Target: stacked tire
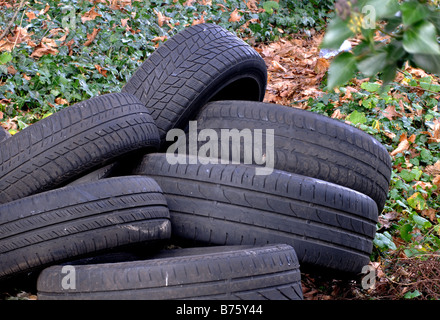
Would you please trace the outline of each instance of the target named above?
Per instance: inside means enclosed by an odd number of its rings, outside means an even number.
[[[349,273],[359,273],[371,254],[378,216],[386,200],[391,171],[390,158],[385,148],[371,136],[345,123],[306,111],[263,102],[267,79],[266,63],[251,47],[231,33],[216,25],[202,24],[184,29],[159,47],[138,69],[120,92],[99,96],[66,108],[32,125],[0,143],[0,281],[34,272],[39,273],[37,287],[39,299],[302,299],[300,266]],[[273,141],[263,146],[255,139],[222,142],[222,153],[212,149],[202,155],[193,151],[203,149],[203,129],[219,137],[224,130],[262,133],[261,141]],[[74,288],[65,286],[65,266],[73,266],[76,277]],[[114,253],[134,249],[144,253],[131,259]],[[260,152],[261,156],[249,158],[243,150],[247,147]],[[182,133],[177,142],[170,140],[168,134],[174,130]],[[177,145],[185,154],[170,154],[171,144]],[[178,243],[181,248],[156,251],[157,247],[166,247]],[[193,120],[197,123],[196,142],[191,131]],[[100,259],[106,254],[110,254],[111,259]]]

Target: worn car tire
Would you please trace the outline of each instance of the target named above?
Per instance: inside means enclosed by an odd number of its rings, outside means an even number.
[[[213,24],[200,24],[186,28],[165,42],[147,58],[127,82],[121,91],[130,93],[139,98],[149,109],[158,127],[162,143],[166,142],[166,135],[169,130],[175,128],[185,129],[189,120],[193,119],[201,107],[208,101],[226,99],[263,101],[267,80],[267,67],[261,56],[250,46],[235,35],[221,27]]]
[[[0,279],[4,279],[66,260],[80,257],[89,254],[95,254],[111,249],[170,238],[171,234],[169,215],[166,200],[158,184],[150,178],[137,176],[110,178],[94,182],[56,189],[0,205]]]
[[[167,300],[183,299],[262,300],[302,300],[301,276],[298,262],[294,249],[287,245],[272,245],[259,247],[243,246],[228,246],[166,250],[163,255],[159,254],[147,260],[116,263],[73,266],[75,271],[75,289],[63,289],[62,284],[62,266],[54,266],[44,269],[37,280],[38,300],[70,299],[87,300],[98,299],[103,300],[118,299]]]
[[[59,187],[92,170],[131,152],[139,150],[156,150],[159,146],[159,138],[157,128],[147,109],[136,97],[125,93],[113,93],[92,98],[61,110],[54,114],[31,125],[0,144],[0,204]]]
[[[377,204],[380,213],[383,209],[388,193],[391,174],[391,162],[389,154],[385,147],[372,136],[354,127],[337,120],[305,110],[280,105],[248,101],[215,101],[207,104],[197,117],[197,128],[201,130],[206,129],[215,130],[220,138],[222,129],[252,130],[262,129],[263,152],[258,153],[268,159],[267,147],[265,146],[267,129],[273,129],[274,137],[273,155],[274,160],[273,168],[315,178],[341,185],[360,192],[372,198]],[[240,151],[240,162],[244,163],[244,139],[239,143]],[[253,164],[261,163],[261,159],[256,159],[257,153],[252,159]],[[250,144],[251,148],[256,146],[255,139]],[[224,156],[223,152],[219,152],[219,157]],[[231,160],[232,152],[227,160]]]
[[[1,142],[11,137],[11,134],[6,130],[2,127],[0,127],[0,142]]]
[[[301,264],[315,267],[356,273],[369,263],[369,257],[372,251],[378,216],[377,206],[372,199],[356,191],[324,181],[277,170],[267,175],[256,175],[257,166],[238,164],[202,164],[207,160],[190,156],[176,158],[181,163],[171,164],[166,154],[147,154],[134,173],[153,177],[161,187],[167,199],[171,217],[173,236],[205,243],[224,245],[286,243],[294,247]]]

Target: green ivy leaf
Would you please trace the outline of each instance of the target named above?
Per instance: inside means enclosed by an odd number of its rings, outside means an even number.
[[[376,83],[367,82],[363,82],[361,85],[361,88],[371,93],[374,92],[378,91],[381,87],[381,85]]]
[[[347,39],[353,36],[354,34],[348,27],[346,23],[338,17],[336,17],[329,23],[328,27],[321,44],[321,48],[333,49],[335,50],[339,49],[343,42]]]
[[[347,120],[351,122],[356,125],[357,124],[364,124],[367,120],[367,119],[364,113],[360,112],[359,112],[356,110],[354,110],[347,118]]]
[[[278,10],[279,8],[279,3],[278,3],[274,1],[266,1],[268,2],[264,2],[263,5],[262,4],[264,10],[269,14],[273,14],[275,8],[275,10]]]
[[[423,197],[419,192],[417,192],[415,193],[407,199],[408,204],[413,208],[417,210],[424,210],[426,207],[426,201]]]
[[[374,244],[381,249],[387,249],[396,250],[397,248],[392,239],[392,236],[386,231],[383,233],[376,233],[375,237],[373,241]]]
[[[418,22],[424,20],[429,12],[428,11],[424,5],[418,2],[405,2],[401,4],[400,9],[402,13],[402,20],[405,26],[409,26]]]
[[[356,70],[356,60],[354,55],[348,52],[344,52],[337,55],[331,64],[328,73],[328,89],[330,90],[336,87],[336,86],[341,85],[353,78]]]
[[[13,57],[12,58],[12,54],[8,52],[5,52],[0,55],[0,64],[5,64],[11,61]]]
[[[399,230],[400,230],[400,234],[401,238],[407,242],[410,242],[412,238],[412,234],[409,232],[412,232],[413,228],[411,224],[406,224],[402,226],[401,226]]]
[[[427,229],[431,227],[432,225],[430,221],[414,213],[414,214],[411,215],[411,217],[415,223],[425,229]],[[426,202],[425,203],[426,205]]]
[[[410,292],[405,293],[404,298],[408,299],[412,299],[421,295],[421,294],[418,290],[414,290],[416,291]]]
[[[440,55],[440,47],[437,41],[436,29],[434,25],[430,22],[426,21],[422,21],[413,26],[405,31],[403,37],[403,46],[406,51],[410,53],[417,54]]]
[[[380,52],[364,59],[358,63],[357,64],[358,69],[367,77],[371,77],[381,71],[385,68],[386,64],[387,53],[385,52]]]

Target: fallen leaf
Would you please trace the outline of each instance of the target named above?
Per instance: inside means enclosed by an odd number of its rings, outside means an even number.
[[[154,11],[156,13],[158,20],[158,24],[161,28],[162,27],[164,23],[168,22],[171,18],[169,17],[167,17],[161,13],[162,12],[156,10],[155,8]]]
[[[31,79],[31,77],[25,74],[23,74],[23,78],[28,81],[32,80]]]
[[[101,17],[103,16],[95,11],[95,7],[91,7],[93,8],[91,9],[82,16],[81,19],[82,23],[84,23],[84,22],[96,19],[97,17]]]
[[[29,12],[25,12],[25,14],[28,18],[27,21],[30,22],[34,19],[38,18],[37,17],[34,12],[30,11]]]
[[[105,77],[107,77],[107,70],[105,70],[100,66],[96,64],[95,67],[99,73]]]
[[[129,18],[125,18],[127,19],[121,19],[121,23],[122,27],[126,27],[127,25],[127,21],[128,23]]]
[[[92,33],[91,34],[87,34],[87,39],[88,39],[84,44],[84,46],[89,46],[95,39],[97,35],[101,29],[100,28],[98,29],[94,28]]]
[[[50,7],[50,5],[48,4],[46,4],[45,8],[41,10],[38,14],[39,15],[41,15],[45,14],[49,11]]]
[[[68,103],[69,102],[65,99],[63,99],[59,97],[55,99],[55,103],[57,103],[59,105],[67,105]]]
[[[241,16],[238,12],[238,11],[237,7],[231,14],[229,20],[227,21],[232,22],[239,22],[241,20]]]
[[[429,174],[430,175],[435,176],[440,175],[440,160],[433,165],[429,165],[425,167],[425,173]]]
[[[7,70],[9,74],[15,75],[17,72],[18,71],[14,68],[15,67],[11,65],[7,67]]]
[[[5,51],[11,52],[14,47],[14,42],[9,41],[8,39],[3,39],[5,40],[0,40],[0,52]]]
[[[436,215],[437,210],[433,208],[429,208],[421,211],[422,216],[424,216],[426,217],[433,222],[437,222]]]
[[[402,115],[396,111],[395,106],[393,105],[389,105],[387,108],[382,111],[382,114],[387,118],[390,120],[392,120],[397,117],[402,117]]]
[[[393,156],[397,155],[398,153],[402,153],[403,151],[408,150],[408,149],[410,145],[409,141],[405,139],[400,142],[396,149],[391,152],[390,155]]]
[[[44,55],[49,55],[47,54],[55,55],[59,53],[58,49],[56,49],[57,45],[56,46],[55,40],[45,37],[44,36],[39,45],[36,46],[32,54],[31,53],[31,57],[39,58],[43,56]]]
[[[71,39],[70,41],[65,44],[68,47],[69,53],[68,53],[70,57],[73,53],[73,49],[72,47],[74,43],[74,39]]]
[[[160,41],[163,42],[168,39],[168,36],[164,35],[165,36],[160,36],[156,37],[151,40],[152,42],[156,42]]]
[[[392,221],[396,219],[398,217],[398,213],[396,212],[389,212],[385,214],[380,216],[379,216],[378,220],[381,225],[387,229],[391,227],[392,223]]]
[[[331,114],[331,118],[338,119],[343,119],[345,118],[345,114],[344,116],[339,109],[335,109],[332,115]]]
[[[193,20],[192,24],[193,26],[196,25],[200,24],[205,23],[205,20],[203,14],[200,19],[196,20]]]
[[[432,133],[430,132],[428,133],[430,137],[429,139],[428,137],[428,143],[440,143],[440,121],[439,119],[435,119],[433,122],[432,129],[433,132]]]
[[[272,65],[275,71],[278,71],[287,72],[287,69],[283,67],[280,63],[274,60],[272,61]]]
[[[316,74],[320,74],[325,73],[328,69],[330,65],[330,62],[326,59],[322,58],[318,58],[315,65],[314,70]]]
[[[434,177],[432,182],[434,182],[432,183],[438,187],[436,188],[440,188],[440,175],[436,175],[438,176]]]
[[[182,4],[185,6],[192,6],[195,1],[196,0],[187,0]]]
[[[257,7],[258,0],[244,0],[245,3],[249,10],[251,10],[251,12],[258,12],[258,5]]]

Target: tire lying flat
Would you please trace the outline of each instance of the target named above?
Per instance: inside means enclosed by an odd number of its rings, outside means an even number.
[[[371,198],[353,190],[320,180],[276,170],[269,175],[255,175],[256,166],[239,164],[200,164],[195,157],[184,157],[179,160],[187,164],[169,164],[165,154],[149,154],[144,157],[142,162],[133,173],[150,176],[156,180],[165,194],[170,212],[174,236],[199,242],[220,245],[255,245],[271,243],[285,243],[293,246],[302,265],[310,265],[328,269],[357,273],[368,263],[372,249],[378,215],[377,206]]]
[[[391,161],[387,150],[372,136],[354,127],[333,119],[305,110],[273,104],[245,101],[215,101],[207,104],[197,117],[197,129],[213,129],[220,135],[221,129],[236,129],[240,131],[244,129],[263,129],[263,142],[267,141],[265,134],[269,128],[274,130],[274,168],[327,181],[361,192],[376,201],[380,213],[383,209],[388,193],[391,174]],[[241,151],[241,164],[244,160],[243,151]],[[242,141],[240,150],[244,150]],[[253,164],[257,164],[253,158]]]
[[[121,91],[130,93],[139,98],[149,109],[158,126],[162,143],[165,143],[166,133],[173,128],[185,129],[188,121],[194,118],[201,107],[207,102],[213,100],[230,99],[262,101],[264,97],[267,80],[267,68],[263,59],[255,50],[235,35],[219,26],[211,24],[201,24],[186,28],[162,44],[156,51],[152,53],[127,82]]]
[[[43,270],[38,279],[37,286],[39,300],[65,299],[100,299],[104,300],[117,299],[167,300],[174,299],[222,299],[233,300],[237,299],[250,300],[264,299],[275,300],[302,300],[301,276],[298,262],[294,249],[287,245],[273,245],[260,247],[240,246],[230,246],[199,248],[177,249],[165,251],[163,256],[159,255],[147,260],[106,264],[85,265],[75,266],[76,289],[66,290],[62,288],[62,266],[53,266]]]
[[[96,182],[80,184],[76,186],[66,187],[23,198],[0,206],[0,280],[55,263],[89,254],[95,254],[118,247],[161,240],[170,238],[171,234],[169,215],[166,200],[160,188],[155,181],[150,178],[137,176],[104,179]]]
[[[0,204],[4,203],[58,187],[90,171],[130,152],[142,149],[156,150],[159,146],[159,138],[157,128],[147,109],[137,98],[128,94],[115,93],[96,97],[66,108],[28,127],[0,144]]]

